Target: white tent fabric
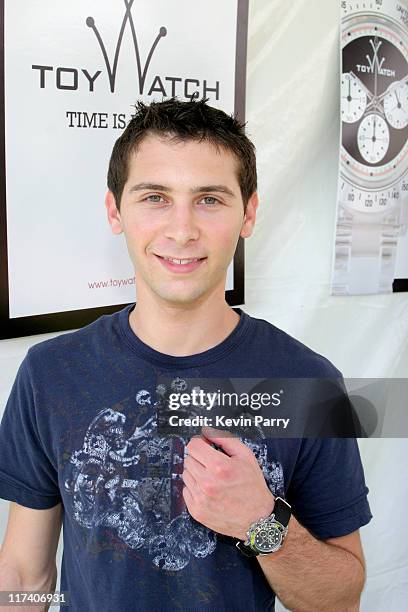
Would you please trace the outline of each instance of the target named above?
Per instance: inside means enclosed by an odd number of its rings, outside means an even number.
[[[349,378],[408,377],[408,294],[339,297],[329,296],[334,237],[340,132],[339,61],[340,1],[296,0],[289,2],[274,0],[254,0],[250,5],[246,115],[249,133],[256,145],[258,154],[259,190],[261,201],[254,235],[246,243],[246,309],[250,314],[268,320],[326,356]],[[404,467],[408,458],[408,443],[406,439],[360,440],[360,445],[374,518],[361,532],[367,566],[367,580],[361,603],[361,612],[404,612],[408,606],[408,533],[402,511],[408,502],[408,490]]]
[[[374,296],[330,297],[330,281],[334,236],[339,144],[339,2],[335,0],[250,0],[247,87],[247,112],[248,130],[257,147],[261,203],[255,233],[246,243],[246,302],[244,308],[249,314],[268,320],[327,357],[348,377],[406,377],[408,373],[408,294]],[[367,565],[367,581],[361,604],[361,612],[404,612],[408,605],[408,539],[404,511],[408,503],[407,479],[403,470],[408,459],[407,439],[370,440],[360,442],[373,515],[372,522],[361,530]],[[0,342],[0,362],[3,373],[0,388],[1,406],[5,404],[15,375],[28,347],[52,335],[42,335]],[[8,503],[0,501],[0,540],[6,525]],[[57,558],[61,561],[61,541]]]

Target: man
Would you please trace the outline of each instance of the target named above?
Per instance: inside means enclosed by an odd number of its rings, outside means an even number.
[[[56,580],[55,553],[62,519],[65,537],[60,590],[69,592],[71,610],[134,610],[274,610],[275,592],[291,611],[357,610],[365,573],[359,530],[371,517],[357,441],[349,438],[244,440],[207,427],[199,437],[164,436],[158,431],[157,412],[167,392],[185,390],[189,378],[336,378],[341,376],[332,364],[271,324],[229,307],[225,300],[226,273],[240,235],[247,239],[253,231],[258,204],[254,147],[238,121],[200,101],[183,102],[173,99],[159,103],[137,104],[134,117],[114,147],[108,172],[107,215],[113,233],[124,234],[136,276],[137,302],[82,329],[40,343],[30,349],[19,370],[3,418],[0,434],[0,495],[13,502],[1,556],[0,589],[53,590]]]

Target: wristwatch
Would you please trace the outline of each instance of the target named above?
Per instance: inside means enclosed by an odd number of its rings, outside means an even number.
[[[341,43],[342,54],[341,103],[342,129],[335,250],[332,283],[332,294],[347,295],[391,292],[394,279],[398,237],[407,231],[408,222],[408,10],[395,0],[369,0],[363,4],[358,0],[341,2],[342,12]]]
[[[282,547],[284,539],[288,531],[288,525],[291,514],[291,507],[286,501],[279,497],[276,497],[272,514],[251,524],[247,532],[247,538],[244,542],[238,541],[235,546],[246,556],[251,557],[261,555],[266,555],[277,551]]]

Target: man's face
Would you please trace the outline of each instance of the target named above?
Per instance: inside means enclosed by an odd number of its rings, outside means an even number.
[[[239,236],[248,237],[251,233],[255,220],[257,197],[255,193],[248,203],[245,218],[243,203],[237,176],[237,162],[233,154],[223,149],[218,149],[209,143],[193,141],[173,142],[168,138],[149,135],[140,144],[130,158],[127,181],[124,187],[119,214],[112,193],[108,192],[106,200],[109,221],[114,233],[124,232],[129,253],[135,269],[138,300],[148,295],[172,305],[194,305],[217,293],[224,295],[227,269],[233,257]],[[179,263],[170,261],[166,258],[181,260],[198,260]]]

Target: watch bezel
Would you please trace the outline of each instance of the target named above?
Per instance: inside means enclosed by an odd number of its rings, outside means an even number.
[[[284,539],[288,531],[288,528],[284,526],[276,519],[274,513],[272,515],[253,524],[248,531],[248,537],[245,543],[248,546],[255,552],[261,555],[264,554],[269,554],[277,551],[282,547]],[[260,531],[265,529],[266,527],[270,530],[273,530],[279,534],[279,541],[269,547],[260,547],[255,542],[256,537]]]

